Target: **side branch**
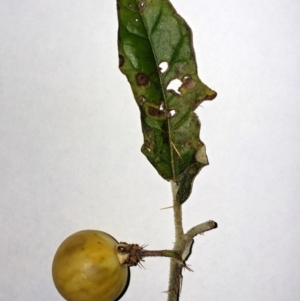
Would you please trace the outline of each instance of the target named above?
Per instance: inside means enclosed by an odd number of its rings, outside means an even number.
[[[192,228],[185,234],[184,233],[183,239],[184,241],[188,241],[192,239],[197,235],[216,228],[218,227],[217,223],[211,220],[208,221],[203,223],[202,223]]]

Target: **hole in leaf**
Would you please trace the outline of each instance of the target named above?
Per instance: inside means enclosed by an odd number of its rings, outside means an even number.
[[[166,62],[161,62],[159,65],[160,72],[162,73],[166,72],[166,71],[168,68],[168,63]]]
[[[140,21],[136,18],[135,21],[136,22]]]
[[[172,90],[178,94],[182,94],[181,93],[179,90],[180,86],[181,88],[182,82],[178,79],[174,79],[168,84],[167,89],[168,90]]]
[[[173,117],[176,113],[176,111],[175,110],[171,110],[170,112],[169,110],[170,117]]]

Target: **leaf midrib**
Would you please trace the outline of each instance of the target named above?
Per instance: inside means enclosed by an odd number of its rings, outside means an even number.
[[[169,147],[170,150],[171,164],[172,173],[173,181],[176,181],[177,178],[176,173],[174,158],[174,152],[172,144],[171,133],[171,122],[169,117],[167,121],[168,127]],[[139,10],[139,13],[143,22],[143,25],[147,34],[148,39],[151,47],[151,51],[153,55],[155,62],[156,65],[159,71],[159,66],[157,58],[153,48],[153,42],[152,44],[151,33],[152,35],[154,30],[152,30],[150,34],[149,31],[147,27],[146,26],[144,18],[142,13]],[[167,103],[166,91],[163,87],[163,83],[161,71],[160,73],[158,70],[159,74],[160,88],[161,88],[163,96],[163,100],[165,107],[166,110],[168,110]],[[158,14],[160,20],[162,13]],[[159,22],[158,20],[155,24],[156,27]],[[139,1],[140,0],[136,0],[137,6]],[[170,68],[170,65],[168,61],[168,68]]]

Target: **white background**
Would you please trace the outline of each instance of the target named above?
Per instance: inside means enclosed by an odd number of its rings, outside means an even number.
[[[25,300],[56,301],[63,300],[55,290],[51,276],[52,258],[61,241],[73,232],[83,229],[98,229],[108,232],[118,240],[149,245],[149,249],[172,248],[173,228],[172,210],[159,210],[172,204],[169,183],[160,178],[139,150],[143,142],[139,119],[139,112],[126,79],[118,70],[116,2],[109,0],[25,0],[1,0],[0,5],[0,237],[0,300],[21,301]],[[184,271],[182,301],[206,300],[213,301],[257,300],[291,301],[300,299],[300,205],[299,148],[300,130],[300,2],[296,0],[225,1],[173,0],[174,6],[192,27],[200,78],[219,93],[213,102],[206,102],[197,111],[202,123],[201,137],[207,147],[210,165],[202,170],[195,182],[192,196],[184,206],[184,225],[186,230],[198,223],[213,219],[218,222],[219,228],[196,238],[193,253],[189,261],[194,273]],[[167,290],[168,260],[148,258],[144,264],[146,269],[132,268],[131,284],[123,300],[166,300],[166,295],[160,292]]]

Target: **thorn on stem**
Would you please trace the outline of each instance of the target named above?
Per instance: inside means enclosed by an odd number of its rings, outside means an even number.
[[[183,268],[188,270],[190,272],[194,272],[188,265],[184,265],[186,266],[183,266]]]
[[[170,209],[174,207],[175,206],[170,206],[168,207],[164,207],[159,210],[161,210]]]

